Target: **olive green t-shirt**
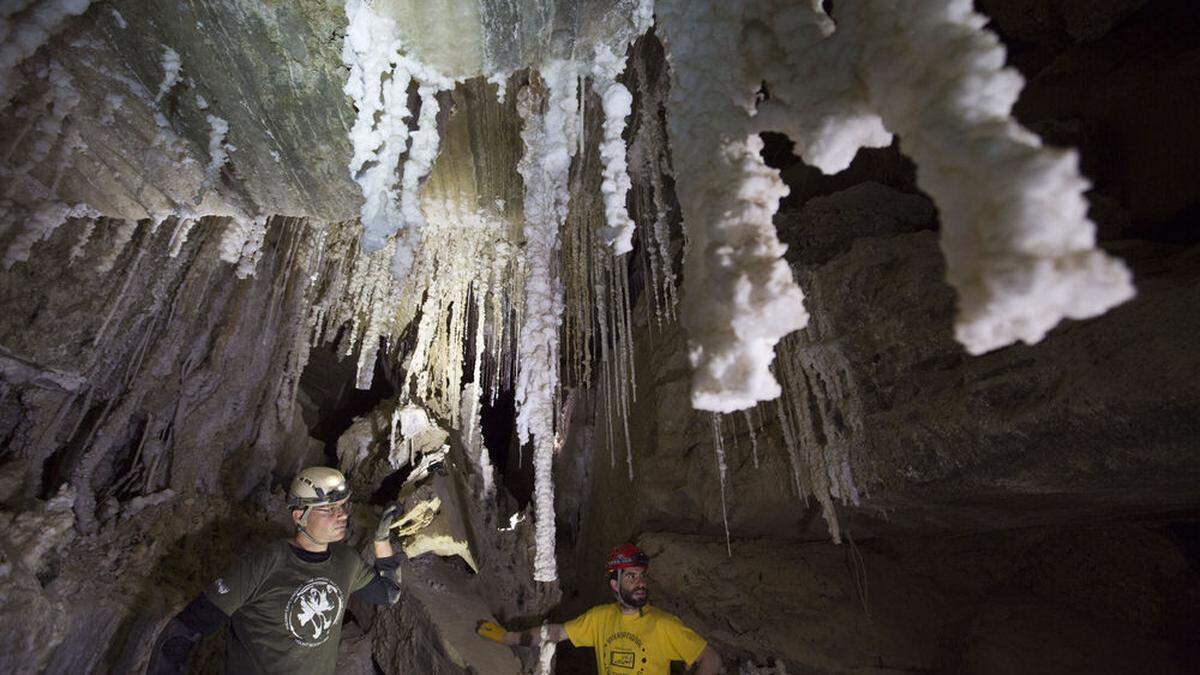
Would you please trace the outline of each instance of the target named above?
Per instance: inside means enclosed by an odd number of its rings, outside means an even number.
[[[329,545],[329,558],[320,562],[309,562],[301,559],[286,540],[279,540],[244,557],[204,591],[208,599],[231,618],[232,633],[228,642],[226,673],[286,673],[325,674],[334,672],[343,615],[350,594],[367,585],[374,577],[374,572],[352,548],[339,544]]]

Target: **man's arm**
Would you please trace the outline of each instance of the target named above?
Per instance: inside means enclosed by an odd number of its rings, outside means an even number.
[[[201,593],[165,625],[153,647],[147,671],[147,675],[176,675],[185,672],[188,657],[192,650],[200,639],[215,632],[228,620],[228,616],[207,598],[205,593]]]
[[[184,672],[191,651],[200,638],[216,631],[242,606],[249,601],[275,564],[277,548],[268,547],[245,554],[194,599],[164,627],[154,645],[148,670],[153,675],[164,675]]]
[[[401,595],[400,574],[400,558],[397,554],[376,558],[374,566],[374,576],[365,586],[353,592],[354,596],[370,604],[383,605],[395,604]],[[376,550],[377,556],[381,547],[377,545]]]
[[[374,569],[371,579],[352,593],[360,599],[371,604],[390,605],[398,601],[401,593],[400,559],[395,553],[390,541],[390,529],[398,514],[398,505],[393,504],[383,512],[373,537],[373,546],[375,557]]]
[[[720,671],[721,665],[721,661],[715,650],[710,646],[706,646],[703,651],[694,663],[695,675],[715,675]]]
[[[394,554],[394,550],[389,539],[377,540],[374,541],[374,551],[376,559],[391,558]]]
[[[569,638],[563,624],[548,624],[523,631],[508,631],[495,622],[487,621],[480,621],[477,625],[476,631],[480,636],[500,644],[512,646],[539,646],[545,642],[557,643]]]

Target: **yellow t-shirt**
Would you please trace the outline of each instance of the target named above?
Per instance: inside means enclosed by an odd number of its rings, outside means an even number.
[[[640,615],[624,615],[616,602],[595,607],[563,625],[568,637],[575,646],[594,647],[599,675],[668,675],[671,661],[682,660],[690,667],[706,647],[706,641],[682,623],[677,617],[647,604]]]

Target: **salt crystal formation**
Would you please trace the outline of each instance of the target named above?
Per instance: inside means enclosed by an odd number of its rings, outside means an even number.
[[[678,316],[687,332],[694,408],[711,411],[715,456],[725,497],[726,457],[721,415],[742,410],[758,465],[753,406],[774,399],[798,493],[818,499],[835,539],[839,536],[833,501],[858,502],[845,446],[817,450],[800,446],[796,355],[777,360],[776,349],[809,320],[772,219],[788,187],[762,159],[762,131],[786,133],[804,161],[830,174],[845,169],[861,147],[887,147],[898,133],[902,148],[917,164],[919,185],[938,203],[948,279],[958,294],[957,338],[972,354],[1042,338],[1060,319],[1093,317],[1134,295],[1128,269],[1097,248],[1074,152],[1049,149],[1010,116],[1023,82],[969,0],[868,0],[835,3],[836,23],[816,0],[558,2],[462,3],[423,31],[431,6],[382,0],[347,0],[341,61],[348,71],[343,92],[357,111],[348,132],[352,153],[345,167],[362,197],[357,230],[323,222],[285,246],[310,305],[281,379],[280,409],[289,413],[310,348],[334,340],[346,356],[357,354],[357,387],[370,388],[379,358],[404,361],[404,394],[463,431],[481,498],[495,488],[480,429],[479,410],[502,389],[515,389],[519,440],[531,448],[535,478],[535,580],[555,580],[553,463],[574,388],[595,388],[614,466],[614,438],[624,437],[628,477],[635,476],[628,419],[638,396],[633,341],[636,292],[647,290],[647,322],[656,329],[677,317],[673,188],[683,217],[684,280]],[[7,267],[29,260],[33,247],[74,217],[88,220],[70,254],[100,271],[109,272],[134,240],[139,263],[159,226],[168,258],[179,258],[193,232],[214,232],[217,254],[239,280],[255,274],[269,230],[291,231],[289,218],[268,216],[236,186],[239,154],[230,142],[264,135],[240,125],[226,101],[201,96],[193,79],[203,62],[165,43],[149,62],[154,71],[130,77],[101,62],[68,63],[121,87],[87,97],[58,53],[33,55],[90,0],[16,0],[0,8],[0,111],[9,108],[20,86],[32,92],[12,109],[17,128],[3,167],[0,218]],[[91,148],[86,131],[99,125],[117,137],[135,112],[152,121],[138,168],[177,172],[187,194],[143,203],[154,186],[132,190],[141,215],[96,225],[104,207],[63,197],[62,179]],[[453,138],[446,128],[476,77],[490,84],[484,125],[519,114],[522,130],[509,132],[513,191],[468,190],[439,173],[440,153]],[[670,76],[626,60],[630,43],[651,29],[656,15]],[[585,165],[600,173],[595,207],[575,204]],[[117,32],[130,24],[113,8],[94,20]],[[275,165],[286,149],[266,128]],[[587,115],[598,115],[599,137],[587,138]],[[639,261],[648,273],[640,286],[629,272]],[[81,38],[72,43],[95,52],[104,46]],[[463,38],[451,49],[443,38],[447,30]]]
[[[955,336],[974,355],[1020,341],[1035,343],[1063,318],[1093,317],[1134,296],[1131,277],[1124,265],[1095,248],[1095,226],[1086,218],[1086,180],[1079,175],[1075,153],[1044,148],[1038,138],[1011,118],[1011,109],[1024,82],[1014,70],[1004,68],[1005,51],[967,0],[885,2],[881,0],[839,4],[837,26],[816,3],[759,0],[740,3],[701,3],[667,0],[657,4],[673,72],[670,125],[680,200],[692,245],[686,260],[684,319],[694,368],[693,405],[723,413],[779,396],[779,386],[767,370],[777,341],[806,322],[801,295],[781,259],[783,252],[770,221],[786,188],[758,156],[760,131],[786,132],[803,160],[829,173],[846,168],[859,148],[888,146],[894,130],[919,168],[918,183],[939,204],[949,280],[960,296]],[[770,97],[759,106],[757,95],[764,82]]]
[[[559,362],[559,325],[563,307],[562,290],[558,267],[558,231],[567,214],[568,180],[577,116],[577,75],[571,62],[554,60],[542,70],[549,94],[543,111],[529,88],[523,90],[518,105],[525,122],[523,137],[526,152],[518,168],[525,183],[526,259],[525,314],[518,341],[519,367],[516,395],[518,402],[517,430],[522,443],[534,443],[535,492],[538,552],[535,564],[535,581],[549,581],[556,578],[554,552],[554,515],[551,467],[555,437],[554,428]]]

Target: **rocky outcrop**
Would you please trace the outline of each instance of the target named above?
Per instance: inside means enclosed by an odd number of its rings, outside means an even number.
[[[87,140],[61,176],[54,177],[57,152],[34,174],[56,189],[60,202],[88,202],[105,216],[134,220],[191,210],[198,214],[279,214],[335,221],[356,217],[361,196],[345,167],[351,151],[346,129],[355,114],[342,92],[341,33],[346,23],[340,4],[309,0],[288,4],[222,2],[180,6],[170,13],[137,1],[106,2],[67,24],[54,41],[22,64],[20,72],[26,86],[18,89],[14,105],[0,113],[5,129],[23,129],[26,143],[5,160],[20,163],[40,137],[27,121],[52,85],[41,73],[48,63],[59,63],[80,101],[67,111],[57,104],[68,128]],[[229,129],[222,139],[229,160],[208,177],[214,130],[210,117],[220,118]],[[173,82],[167,72],[167,47],[174,53],[179,68]],[[37,196],[22,187],[19,201]]]
[[[997,535],[974,535],[949,539],[878,540],[839,547],[823,543],[781,545],[777,539],[739,539],[729,557],[723,539],[647,532],[638,540],[654,558],[652,601],[675,613],[718,646],[727,663],[785,664],[788,672],[1032,672],[1188,672],[1199,655],[1189,652],[1182,627],[1198,619],[1193,605],[1200,588],[1187,560],[1160,526],[1126,522],[1065,528],[1034,528]]]
[[[124,500],[170,487],[177,490],[226,488],[238,498],[267,481],[278,460],[288,471],[297,461],[288,454],[307,438],[305,430],[295,431],[294,389],[304,358],[297,346],[304,344],[310,278],[295,271],[304,267],[311,232],[303,222],[276,219],[269,229],[257,280],[239,281],[215,252],[225,220],[203,220],[179,258],[164,255],[173,232],[143,223],[130,246],[117,248],[117,274],[98,274],[90,266],[21,265],[4,274],[2,303],[9,316],[22,319],[4,323],[2,339],[12,354],[42,370],[75,372],[84,383],[72,390],[53,385],[25,389],[19,381],[6,383],[23,407],[17,426],[6,431],[10,450],[28,458],[24,497],[53,492],[67,480],[77,486],[75,510],[80,527],[89,532],[97,526],[97,508],[109,498]],[[47,255],[68,250],[81,231],[73,227],[64,229],[49,242]],[[100,249],[114,245],[102,235],[91,244]]]

